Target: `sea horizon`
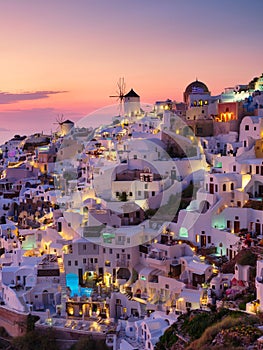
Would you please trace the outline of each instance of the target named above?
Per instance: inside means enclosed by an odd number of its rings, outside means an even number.
[[[58,130],[57,117],[52,116],[37,118],[37,115],[36,118],[25,121],[25,120],[18,119],[9,121],[6,117],[0,128],[0,147],[16,135],[24,136],[29,136],[36,133],[41,133],[49,135],[57,130]],[[68,115],[64,115],[63,119],[64,121],[68,119],[72,120],[74,122],[76,127],[88,127],[96,128],[102,125],[111,125],[113,117],[118,117],[120,113],[120,108],[119,104],[115,104],[111,105],[107,105],[101,108],[95,110],[82,116]],[[142,109],[146,112],[151,112],[153,105],[150,103],[142,102],[141,105]],[[124,117],[123,113],[121,113],[121,117]],[[17,127],[13,128],[14,124]]]

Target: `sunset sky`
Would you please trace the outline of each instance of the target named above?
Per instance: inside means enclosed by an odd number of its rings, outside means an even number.
[[[63,113],[67,119],[77,120],[96,109],[115,102],[108,96],[114,94],[119,77],[124,77],[128,89],[133,88],[141,97],[141,101],[148,103],[167,98],[181,101],[184,88],[196,78],[206,83],[212,94],[219,94],[225,87],[246,83],[263,72],[263,23],[262,19],[263,7],[263,0],[163,0],[44,0],[0,0],[0,31],[1,35],[0,76],[0,141],[11,133],[37,131],[54,129],[57,114]]]

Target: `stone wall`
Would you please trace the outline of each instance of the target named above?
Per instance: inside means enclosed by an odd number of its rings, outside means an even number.
[[[28,314],[24,313],[19,313],[12,310],[7,309],[5,306],[0,306],[0,326],[4,327],[9,334],[14,337],[19,336],[21,336],[25,334],[27,329],[27,320]]]

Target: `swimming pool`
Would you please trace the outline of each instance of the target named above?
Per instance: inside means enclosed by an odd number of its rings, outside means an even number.
[[[93,289],[92,288],[80,287],[79,285],[78,276],[75,274],[71,273],[66,275],[66,285],[70,290],[71,291],[70,295],[71,297],[76,296],[83,296],[90,297],[92,293]]]

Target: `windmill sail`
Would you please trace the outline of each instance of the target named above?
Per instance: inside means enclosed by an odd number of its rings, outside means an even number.
[[[123,113],[123,102],[125,94],[126,86],[125,82],[123,77],[118,79],[120,80],[117,82],[117,86],[116,95],[112,95],[109,97],[113,98],[117,98],[116,99],[119,103],[119,115],[122,115]]]

